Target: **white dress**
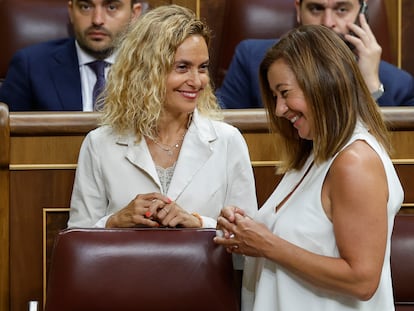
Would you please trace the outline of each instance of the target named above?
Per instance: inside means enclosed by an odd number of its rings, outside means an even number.
[[[249,311],[303,311],[319,311],[330,310],[334,311],[353,310],[387,311],[394,310],[394,306],[390,267],[390,241],[395,215],[398,211],[403,201],[403,191],[391,160],[372,135],[362,126],[358,125],[347,145],[357,140],[365,140],[379,155],[384,165],[388,182],[389,198],[387,206],[388,212],[388,232],[386,252],[379,286],[373,297],[367,301],[361,301],[355,298],[328,291],[317,287],[303,280],[272,261],[262,258],[247,257],[245,263],[242,296],[242,311]],[[339,257],[332,224],[324,212],[321,202],[321,192],[324,179],[335,157],[319,166],[314,165],[291,197],[286,201],[281,209],[275,212],[275,208],[300,180],[313,160],[311,155],[302,170],[287,173],[273,193],[259,211],[256,219],[266,224],[274,234],[298,246],[315,253],[327,256]]]

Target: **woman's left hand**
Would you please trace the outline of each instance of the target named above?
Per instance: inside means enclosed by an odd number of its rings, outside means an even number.
[[[271,242],[278,238],[263,224],[255,221],[249,217],[236,213],[234,222],[231,222],[224,217],[220,216],[218,219],[218,225],[227,231],[231,233],[230,235],[221,237],[217,236],[214,238],[214,242],[223,246],[227,249],[228,252],[236,253],[256,257],[265,257],[266,250],[275,246]]]
[[[161,225],[171,227],[175,227],[179,226],[187,228],[198,228],[202,226],[201,220],[196,216],[187,212],[187,211],[180,207],[176,202],[172,201],[171,203],[165,205],[161,208],[157,210],[153,216]]]

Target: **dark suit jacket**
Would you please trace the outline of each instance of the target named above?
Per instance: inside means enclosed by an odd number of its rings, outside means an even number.
[[[274,39],[249,39],[241,42],[237,47],[228,71],[222,85],[217,91],[217,96],[221,107],[228,109],[235,108],[258,108],[263,107],[260,95],[259,80],[258,76],[259,66],[267,50],[278,41]],[[379,72],[380,79],[384,86],[385,92],[377,101],[380,106],[414,106],[414,78],[408,73],[384,61],[381,60]]]
[[[83,111],[80,75],[74,38],[67,38],[38,44],[19,50],[13,57],[9,66],[5,81],[0,89],[0,102],[5,102],[9,107],[10,111]]]

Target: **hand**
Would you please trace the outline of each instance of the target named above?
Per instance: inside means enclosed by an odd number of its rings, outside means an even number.
[[[214,242],[224,246],[228,252],[242,254],[255,257],[265,257],[267,253],[274,249],[274,241],[278,239],[264,224],[255,221],[249,217],[235,212],[233,222],[231,222],[225,217],[219,216],[217,225],[230,234],[221,237],[217,236],[214,238]]]
[[[244,210],[234,206],[226,206],[221,210],[220,217],[221,217],[225,218],[228,222],[233,223],[234,223],[235,219],[235,215],[238,214],[244,216],[245,214]],[[217,225],[216,229],[222,231],[224,237],[229,238],[232,233],[227,230],[223,227],[218,224],[220,223],[217,223]]]
[[[364,14],[360,14],[359,18],[361,26],[351,23],[347,25],[350,31],[352,31],[356,36],[348,34],[345,35],[345,39],[355,46],[355,52],[358,57],[358,64],[363,77],[371,93],[377,90],[380,86],[379,71],[379,66],[381,59],[382,48],[378,43],[367,22]]]
[[[153,215],[155,211],[163,208],[166,204],[171,203],[171,200],[167,197],[159,193],[150,193],[146,194],[142,194],[138,195],[125,207],[119,211],[113,214],[108,220],[106,224],[106,228],[134,227],[138,226],[159,227],[160,225],[156,219]]]
[[[170,201],[170,203],[164,204],[161,208],[157,208],[156,213],[153,214],[154,219],[156,219],[161,225],[171,227],[175,227],[179,226],[187,228],[198,228],[202,226],[202,223],[198,217],[191,214],[179,206],[176,202]]]

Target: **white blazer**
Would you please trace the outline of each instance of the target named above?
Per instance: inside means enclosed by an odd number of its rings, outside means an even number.
[[[240,207],[253,217],[257,210],[257,203],[253,173],[246,143],[238,129],[221,121],[213,121],[201,116],[195,110],[191,124],[185,136],[168,191],[167,196],[189,212],[198,212],[203,218],[204,227],[215,227],[217,218],[223,206],[232,205]],[[123,208],[139,194],[154,192],[162,192],[159,178],[145,139],[137,143],[135,134],[120,136],[114,133],[110,126],[102,126],[88,133],[81,147],[71,201],[70,216],[67,227],[104,227],[109,216]]]

